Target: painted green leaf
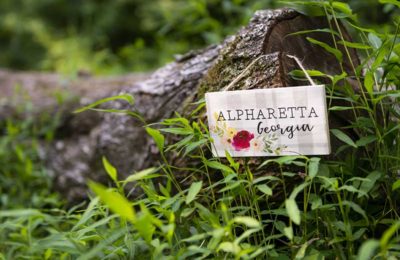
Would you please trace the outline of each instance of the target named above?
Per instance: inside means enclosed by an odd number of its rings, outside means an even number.
[[[106,157],[103,156],[102,158],[102,162],[105,169],[110,178],[111,178],[116,184],[118,180],[117,177],[117,171],[115,167],[108,161]]]
[[[192,184],[189,189],[188,194],[186,197],[186,204],[190,204],[195,198],[200,191],[202,187],[202,181],[198,181],[200,182],[196,182],[192,183]]]
[[[160,131],[149,127],[146,127],[146,131],[154,140],[160,152],[163,153],[164,149],[164,143],[165,139],[164,135],[161,134]]]
[[[340,130],[338,129],[331,129],[330,131],[340,140],[349,145],[355,148],[357,148],[357,146],[352,139]]]
[[[300,210],[298,208],[297,204],[294,199],[289,199],[286,199],[285,203],[286,209],[287,212],[289,217],[293,222],[294,223],[298,225],[300,224],[301,220]]]
[[[117,214],[121,217],[126,219],[134,223],[135,218],[135,214],[133,208],[131,204],[127,199],[117,192],[113,190],[108,189],[104,186],[96,182],[90,181],[89,186],[94,193],[99,196],[101,201],[110,208],[110,210]]]

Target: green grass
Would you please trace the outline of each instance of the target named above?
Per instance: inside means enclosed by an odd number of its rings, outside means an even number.
[[[94,194],[89,204],[64,209],[60,198],[49,196],[50,182],[43,172],[45,168],[37,157],[37,150],[26,140],[35,140],[44,135],[32,131],[32,124],[7,120],[6,133],[1,139],[0,159],[1,163],[0,259],[142,259],[146,257],[154,259],[181,259],[194,258],[227,259],[397,259],[400,255],[400,209],[398,203],[400,196],[400,179],[399,96],[399,71],[400,47],[398,37],[399,24],[393,21],[393,32],[384,34],[357,26],[349,6],[336,2],[314,1],[312,5],[328,17],[332,28],[340,20],[357,32],[358,40],[351,44],[345,43],[341,32],[335,32],[339,38],[335,44],[342,44],[347,48],[356,48],[362,53],[363,61],[361,66],[352,68],[355,76],[349,76],[344,72],[338,75],[327,75],[317,71],[307,72],[318,81],[322,77],[329,79],[331,83],[326,85],[330,107],[329,112],[346,111],[354,115],[353,120],[340,129],[331,129],[332,134],[343,144],[335,152],[335,160],[303,156],[286,156],[266,159],[259,163],[249,159],[234,159],[227,154],[227,160],[210,157],[211,141],[207,127],[199,115],[205,112],[203,102],[189,119],[178,116],[160,122],[158,129],[147,127],[147,132],[154,140],[161,154],[162,160],[159,165],[133,174],[121,180],[118,170],[104,157],[103,165],[114,185],[110,188],[94,182],[88,184]],[[171,153],[188,158],[192,165],[182,169],[168,161]],[[333,46],[325,46],[309,40],[334,54],[340,59],[348,55],[348,51],[338,54],[339,50]],[[143,195],[134,199],[128,199],[128,189],[143,189]],[[167,145],[165,141],[169,135],[180,135],[180,141]],[[122,99],[133,103],[132,97],[118,96],[97,102],[96,105],[113,99]],[[351,78],[360,88],[359,93],[353,90],[345,78]],[[345,129],[352,129],[357,137],[347,135]],[[332,106],[335,100],[340,100],[346,105]],[[299,6],[306,7],[311,3],[299,2]],[[294,71],[293,76],[301,77],[303,73]],[[136,117],[134,112],[121,111]],[[96,108],[89,106],[81,110]]]

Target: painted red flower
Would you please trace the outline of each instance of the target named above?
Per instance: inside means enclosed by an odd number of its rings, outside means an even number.
[[[249,148],[250,146],[250,141],[254,138],[254,134],[251,133],[245,130],[241,130],[243,131],[240,131],[234,135],[232,144],[236,151],[238,151]]]

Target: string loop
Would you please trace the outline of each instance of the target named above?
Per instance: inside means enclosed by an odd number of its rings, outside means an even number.
[[[244,77],[245,73],[250,70],[251,67],[255,65],[257,61],[266,56],[268,56],[265,54],[258,57],[251,62],[235,79],[225,87],[222,91],[226,91],[228,90],[237,83],[240,79]],[[306,77],[313,87],[317,85],[315,83],[307,72],[307,71],[304,67],[301,62],[296,56],[287,54],[286,56],[295,60],[298,65],[304,73]]]

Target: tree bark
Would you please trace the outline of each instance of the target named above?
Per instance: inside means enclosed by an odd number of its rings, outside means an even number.
[[[333,55],[328,53],[322,48],[308,42],[305,37],[308,36],[333,46],[332,34],[322,32],[303,35],[290,35],[298,31],[325,28],[330,28],[325,18],[312,18],[304,16],[290,9],[257,11],[247,26],[239,30],[236,35],[228,37],[221,43],[177,57],[175,61],[156,71],[148,79],[141,81],[128,77],[105,81],[101,84],[106,89],[96,97],[108,96],[121,92],[132,94],[135,98],[134,108],[141,113],[147,123],[153,123],[172,116],[175,112],[184,113],[188,110],[188,104],[203,97],[206,91],[219,91],[231,84],[230,90],[237,89],[270,88],[303,85],[310,85],[306,82],[296,81],[289,76],[289,72],[298,68],[298,64],[287,55],[296,56],[306,69],[315,69],[333,75],[340,74],[343,69],[352,76],[352,65],[357,66],[359,62],[355,51],[349,50],[350,59],[345,54],[342,67]],[[148,137],[141,122],[131,117],[112,114],[102,114],[94,112],[85,112],[81,114],[65,116],[56,139],[52,144],[45,147],[46,161],[56,181],[56,189],[64,194],[68,200],[83,199],[86,195],[86,180],[90,179],[105,182],[107,178],[101,164],[101,157],[106,156],[111,163],[115,165],[122,177],[144,168],[154,165],[158,158],[158,152],[152,139]],[[331,127],[341,126],[349,117],[338,113],[329,117]],[[92,87],[98,79],[87,78],[75,81],[74,85]],[[122,102],[115,101],[111,105],[115,109],[131,108]],[[83,103],[70,98],[69,109]],[[351,40],[345,29],[340,27],[346,40]],[[54,79],[52,75],[50,82],[59,82],[59,78]],[[251,62],[255,63],[250,69],[246,70]],[[92,90],[87,90],[84,95],[89,94]],[[358,90],[356,84],[353,89]],[[89,99],[93,100],[93,93]],[[342,53],[346,53],[342,47]]]

